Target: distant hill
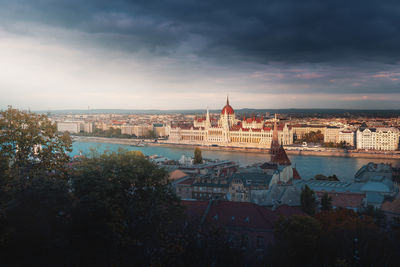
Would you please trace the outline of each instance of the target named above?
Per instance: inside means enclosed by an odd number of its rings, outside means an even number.
[[[378,117],[395,117],[400,116],[400,110],[369,110],[347,109],[302,109],[298,108],[288,109],[253,109],[245,108],[243,109],[235,109],[235,113],[239,115],[249,115],[264,114],[268,112],[272,114],[277,113],[292,116],[333,116],[348,117],[355,116]],[[72,109],[65,110],[55,110],[47,111],[39,110],[34,112],[44,114],[49,112],[52,114],[174,114],[178,113],[183,114],[205,114],[206,110],[202,109],[180,110],[163,110],[151,109],[147,110],[131,109],[92,109],[88,110]],[[210,110],[211,113],[219,113],[220,109],[216,110]]]

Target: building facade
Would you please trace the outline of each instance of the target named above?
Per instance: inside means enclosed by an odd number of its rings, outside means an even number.
[[[391,127],[393,128],[361,128],[357,130],[356,139],[357,149],[383,150],[388,151],[398,150],[399,140],[399,129]]]
[[[153,125],[122,125],[121,128],[121,134],[134,135],[138,137],[140,137],[149,136],[152,131],[153,133]]]
[[[70,133],[81,133],[79,132],[92,133],[93,131],[93,123],[89,122],[79,121],[65,121],[61,122],[57,122],[57,130],[60,132],[64,132],[68,131]]]
[[[316,132],[320,131],[325,137],[325,134],[326,126],[322,125],[293,125],[292,128],[293,136],[295,140],[303,139],[304,138],[306,134],[308,134],[312,132]]]
[[[324,142],[327,143],[339,143],[339,133],[343,130],[338,127],[334,126],[328,126],[325,131],[324,138]]]
[[[194,121],[193,126],[189,126],[171,127],[169,130],[169,138],[170,142],[199,144],[206,145],[220,145],[227,146],[250,147],[257,147],[268,148],[271,146],[273,131],[271,127],[267,127],[263,118],[251,118],[240,120],[236,118],[234,110],[229,104],[229,100],[227,98],[227,102],[221,112],[219,120],[213,124],[208,111],[207,112],[206,118],[201,118]],[[288,145],[293,144],[293,134],[292,129],[285,124],[278,127],[278,133],[279,143],[283,145]]]
[[[342,142],[343,142],[353,147],[355,147],[355,133],[353,131],[347,130],[343,130],[339,132],[339,143]]]

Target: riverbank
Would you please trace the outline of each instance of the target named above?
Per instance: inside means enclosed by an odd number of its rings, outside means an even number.
[[[188,148],[201,147],[202,150],[217,151],[227,151],[232,152],[236,151],[241,152],[254,153],[269,154],[269,148],[256,148],[236,147],[214,146],[203,146],[195,144],[180,144],[168,142],[151,142],[147,140],[112,138],[99,137],[79,136],[73,136],[73,141],[82,142],[88,142],[105,143],[126,145],[135,146],[140,143],[144,143],[148,146],[157,146],[183,148]],[[379,152],[367,151],[369,152],[361,151],[322,151],[300,150],[293,150],[287,149],[286,151],[288,155],[310,156],[333,157],[357,158],[380,159],[400,159],[400,154],[394,154],[387,152]]]

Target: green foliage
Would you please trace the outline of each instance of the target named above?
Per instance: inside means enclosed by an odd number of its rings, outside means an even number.
[[[342,149],[349,148],[350,146],[350,145],[344,141],[342,141],[338,143],[331,142],[327,142],[323,143],[324,148],[325,147],[332,148],[344,148]]]
[[[169,233],[176,227],[174,222],[179,221],[179,216],[182,216],[182,209],[177,198],[168,185],[168,176],[166,172],[147,160],[144,156],[134,152],[126,153],[114,153],[104,154],[98,157],[85,159],[76,168],[71,178],[74,195],[77,199],[75,213],[72,217],[77,219],[78,232],[83,233],[84,237],[80,236],[76,242],[76,246],[82,246],[82,250],[89,245],[93,249],[86,259],[88,264],[97,255],[103,255],[103,261],[117,260],[113,251],[123,244],[129,243],[132,248],[132,257],[148,263],[157,256],[155,251],[145,249],[167,246]],[[82,243],[82,239],[91,243]]]
[[[324,135],[322,134],[320,130],[316,131],[312,131],[308,133],[305,134],[302,139],[299,139],[295,142],[300,143],[304,142],[311,143],[318,143],[322,144],[324,139]]]
[[[2,197],[2,206],[0,232],[0,251],[3,265],[8,267],[7,262],[15,266],[20,266],[25,265],[29,262],[44,266],[54,265],[60,259],[64,259],[63,265],[68,265],[68,254],[67,250],[69,245],[68,234],[69,223],[73,200],[71,195],[68,190],[68,182],[64,179],[56,179],[53,177],[46,177],[44,172],[42,175],[37,175],[31,176],[29,180],[21,178],[13,179],[10,186],[6,188],[2,188],[1,195],[7,194],[7,198]],[[13,257],[17,251],[19,257]]]
[[[8,187],[0,189],[1,195],[7,194],[8,198],[3,198],[0,216],[0,255],[3,264],[8,262],[16,266],[25,265],[56,266],[131,266],[132,264],[142,266],[157,265],[203,266],[232,264],[240,262],[240,257],[230,249],[224,238],[224,232],[217,228],[188,222],[183,213],[183,207],[169,186],[167,172],[146,159],[140,152],[130,151],[119,151],[118,153],[94,154],[92,158],[87,158],[75,163],[69,173],[70,180],[56,179],[44,172],[26,179],[13,179]],[[17,251],[20,257],[13,257]]]
[[[332,198],[326,193],[324,193],[321,199],[321,210],[324,211],[331,211],[332,209]]]
[[[153,139],[157,137],[155,131],[153,130],[149,130],[147,134],[144,136],[142,136],[148,138]]]
[[[62,136],[56,135],[56,127],[44,116],[20,111],[10,108],[1,114],[0,127],[0,255],[2,266],[127,266],[174,265],[189,266],[231,265],[239,262],[240,254],[232,252],[224,238],[224,233],[219,229],[197,224],[189,224],[183,212],[183,207],[169,185],[167,172],[145,158],[140,151],[120,151],[116,153],[97,154],[94,150],[90,158],[82,158],[78,161],[70,162],[67,153],[71,147],[71,140],[67,133]],[[40,145],[41,149],[35,151],[35,147]]]
[[[302,211],[310,215],[314,215],[316,207],[316,199],[314,191],[312,191],[306,184],[305,186],[302,190],[301,195],[301,207]]]
[[[46,115],[40,115],[29,112],[21,111],[9,107],[8,109],[0,113],[0,162],[1,160],[0,172],[9,173],[15,176],[23,176],[27,177],[43,171],[52,172],[54,175],[65,176],[66,172],[66,164],[70,161],[67,152],[72,151],[72,142],[68,132],[61,135],[57,134],[56,125],[49,120]]]
[[[383,231],[376,225],[371,217],[364,215],[360,215],[351,210],[345,209],[336,209],[338,210],[318,213],[313,217],[304,217],[294,216],[280,220],[275,227],[274,235],[275,241],[271,248],[270,257],[271,266],[398,266],[398,261],[397,256],[400,251],[398,240],[400,233],[396,231],[389,232]]]
[[[318,250],[318,245],[321,233],[321,223],[317,220],[308,216],[293,216],[290,218],[281,218],[277,223],[275,227],[274,234],[276,244],[274,246],[272,252],[274,265],[278,266],[309,266],[313,264],[313,262],[317,256],[316,254]]]
[[[373,218],[376,224],[381,227],[385,227],[386,225],[386,217],[383,211],[382,210],[371,205],[366,206],[368,207],[361,213],[364,215],[371,216],[369,217]]]
[[[196,147],[194,151],[194,164],[201,164],[203,161],[202,156],[202,152],[200,148]]]
[[[97,137],[118,138],[123,138],[127,139],[138,138],[148,138],[153,139],[157,137],[155,132],[153,130],[149,130],[145,135],[137,137],[136,135],[123,134],[121,133],[121,129],[112,127],[111,127],[107,130],[103,130],[98,128],[94,128],[92,133],[88,133],[82,132],[78,133],[74,133],[74,135],[79,136],[92,136]]]

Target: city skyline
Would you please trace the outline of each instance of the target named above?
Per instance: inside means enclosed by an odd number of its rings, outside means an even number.
[[[320,3],[312,1],[255,1],[251,4],[238,1],[220,2],[198,1],[84,1],[18,1],[0,0],[2,7],[0,11],[0,73],[0,110],[10,105],[19,108],[35,110],[94,109],[158,109],[162,110],[220,108],[228,94],[235,108],[273,109],[290,108],[394,109],[398,109],[400,102],[400,70],[399,57],[400,37],[399,4],[394,2],[355,1],[350,3],[339,1]]]

